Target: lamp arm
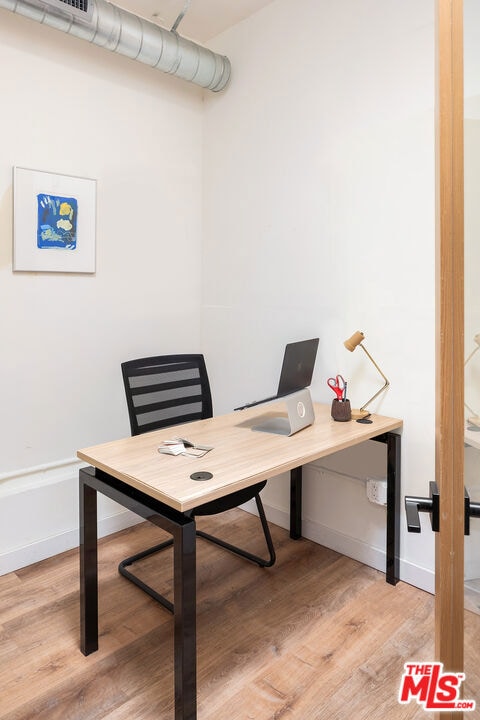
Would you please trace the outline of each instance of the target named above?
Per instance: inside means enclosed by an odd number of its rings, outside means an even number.
[[[385,382],[383,386],[359,409],[362,411],[375,399],[383,392],[386,390],[389,385],[389,381],[377,364],[369,353],[363,345],[361,342],[359,345],[363,350],[366,354],[377,370]]]
[[[469,355],[465,361],[464,366],[465,367],[471,359],[476,352],[480,349],[480,346],[477,346]]]
[[[464,369],[475,354],[480,348],[480,345],[477,345],[465,360],[464,367]],[[464,402],[465,407],[472,415],[477,416],[477,413]]]
[[[464,403],[464,407],[473,415],[477,416],[477,414],[465,401]]]

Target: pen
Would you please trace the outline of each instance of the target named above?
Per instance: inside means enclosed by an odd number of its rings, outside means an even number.
[[[347,383],[346,380],[344,384],[343,397],[343,401],[346,401],[347,397]]]

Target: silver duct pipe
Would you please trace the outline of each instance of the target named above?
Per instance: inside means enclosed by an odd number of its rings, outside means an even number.
[[[0,0],[0,7],[25,16],[36,21],[100,46],[186,80],[213,91],[220,91],[225,87],[230,77],[231,65],[228,59],[178,35],[175,31],[170,31],[120,8],[105,0],[88,0],[90,7],[84,12],[69,5],[68,0]]]

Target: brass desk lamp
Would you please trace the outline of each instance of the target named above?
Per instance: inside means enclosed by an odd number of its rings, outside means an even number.
[[[477,413],[468,406],[466,402],[464,402],[465,407],[472,415],[467,419],[469,424],[480,427],[480,418]],[[465,368],[469,362],[475,354],[480,348],[480,332],[474,336],[474,341],[476,344],[476,346],[466,359],[464,365]]]
[[[385,382],[381,389],[376,392],[359,410],[352,410],[352,417],[361,420],[367,418],[371,413],[365,408],[383,392],[386,390],[390,383],[375,361],[373,359],[362,343],[365,337],[364,333],[360,331],[356,331],[353,335],[344,342],[344,346],[351,352],[353,352],[357,346],[360,346],[373,364],[384,380]]]

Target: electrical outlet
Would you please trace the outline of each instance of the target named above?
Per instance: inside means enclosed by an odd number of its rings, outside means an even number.
[[[368,500],[373,503],[385,506],[387,503],[387,479],[371,478],[367,478],[366,491]]]

